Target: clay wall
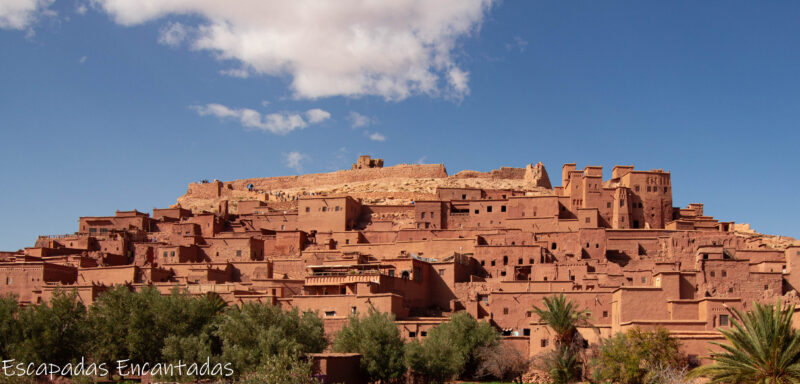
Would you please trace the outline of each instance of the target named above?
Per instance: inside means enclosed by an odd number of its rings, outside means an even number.
[[[200,254],[204,260],[211,260],[215,262],[245,261],[258,260],[263,260],[264,256],[264,241],[252,238],[215,237],[217,238],[205,238],[206,245],[200,247]]]
[[[130,283],[138,283],[142,281],[139,278],[140,274],[137,266],[116,266],[114,267],[90,268],[79,268],[78,275],[77,283],[83,285],[122,285]]]

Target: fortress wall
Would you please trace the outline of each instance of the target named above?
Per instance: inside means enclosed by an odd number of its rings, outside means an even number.
[[[501,169],[496,169],[489,172],[482,172],[467,170],[458,173],[453,177],[462,179],[469,178],[481,178],[504,179],[524,179],[526,171],[526,168],[504,167],[499,168]]]
[[[253,184],[255,189],[264,190],[272,190],[298,188],[304,187],[312,188],[324,185],[335,185],[347,183],[360,182],[386,178],[444,178],[448,176],[443,164],[433,164],[415,165],[403,164],[385,168],[372,168],[349,170],[344,170],[328,173],[321,173],[296,176],[287,176],[264,178],[243,179],[224,183],[230,185],[235,189],[247,189],[247,184]]]

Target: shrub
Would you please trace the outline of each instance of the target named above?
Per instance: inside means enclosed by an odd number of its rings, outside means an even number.
[[[9,347],[11,356],[20,361],[55,364],[61,366],[73,361],[79,360],[83,353],[88,337],[85,306],[78,300],[75,292],[64,292],[57,289],[49,303],[43,303],[22,309],[18,314],[19,339]]]
[[[313,311],[300,314],[296,308],[288,312],[270,304],[246,303],[242,305],[230,308],[222,315],[216,333],[222,344],[222,359],[233,364],[236,374],[254,372],[271,357],[283,352],[294,356],[300,356],[307,353],[314,353],[323,351],[327,344],[321,319]]]
[[[478,355],[481,362],[476,373],[478,377],[492,377],[505,382],[516,382],[522,384],[522,377],[530,368],[532,361],[528,355],[507,344],[501,343],[494,346],[485,347],[480,350]]]
[[[680,370],[687,366],[687,361],[685,357],[680,351],[680,344],[677,339],[671,337],[668,330],[661,328],[654,331],[646,331],[636,328],[624,333],[619,333],[601,342],[597,356],[592,362],[594,379],[600,381],[617,382],[623,384],[644,384],[648,375],[651,371],[670,369]]]
[[[452,316],[449,321],[432,328],[423,343],[413,342],[408,345],[407,350],[410,355],[408,359],[408,365],[413,371],[435,377],[439,380],[456,376],[467,377],[474,377],[481,360],[480,352],[482,348],[495,346],[499,339],[499,334],[489,323],[478,321],[466,312],[459,312]]]
[[[735,309],[729,310],[733,317],[731,328],[720,330],[728,343],[715,343],[722,348],[723,352],[712,354],[713,364],[699,367],[689,373],[692,377],[708,377],[711,383],[800,383],[800,334],[792,326],[792,318],[795,310],[794,306],[782,307],[780,303],[776,305],[765,305],[754,303],[753,310],[743,313]]]
[[[393,319],[393,315],[370,310],[366,316],[362,317],[355,315],[351,316],[347,325],[337,334],[333,343],[333,352],[343,352],[358,353],[362,354],[361,364],[362,372],[369,381],[390,381],[402,377],[405,372],[403,342],[399,331]]]

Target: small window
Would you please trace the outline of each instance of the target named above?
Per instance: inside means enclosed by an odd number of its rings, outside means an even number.
[[[481,260],[480,262],[481,266],[485,266],[485,260]]]
[[[542,348],[544,348],[548,346],[549,342],[547,339],[541,339],[540,344]]]
[[[635,192],[639,192],[640,190],[640,189],[639,185],[635,185],[634,188]]]
[[[586,217],[585,219],[585,223],[590,223],[590,217]]]
[[[769,286],[768,285],[764,285],[764,290],[768,290],[769,288]]]
[[[503,314],[506,315],[509,313],[509,309],[507,308],[503,308]]]
[[[310,207],[305,207],[305,212],[308,212],[306,213],[310,212]]]
[[[500,275],[504,277],[505,275],[506,277],[506,271],[502,271],[501,270]]]
[[[439,269],[438,272],[440,276],[444,276],[445,274],[445,269]]]
[[[530,329],[528,328],[524,328],[523,331],[523,336],[530,336]]]
[[[719,326],[721,327],[730,325],[729,324],[729,320],[728,315],[720,315],[719,318]]]
[[[421,331],[420,334],[421,337],[425,337],[427,336],[427,332],[425,331]]]
[[[409,334],[409,338],[415,338],[416,336],[416,332],[410,331],[409,330],[408,336]]]
[[[715,277],[715,271],[710,271],[710,277]]]
[[[603,318],[607,318],[608,316],[608,311],[603,311],[602,314]]]
[[[529,318],[530,318],[532,313],[530,312],[532,311],[526,311],[526,317]]]
[[[474,212],[475,214],[479,214],[479,209],[475,209]]]
[[[389,274],[390,277],[394,277],[395,275],[395,270],[389,270],[388,274]]]
[[[607,202],[607,207],[609,210],[612,206],[612,203],[611,202]]]
[[[551,245],[551,249],[554,250],[556,250],[557,249],[557,245],[554,241]]]
[[[520,258],[518,260],[518,265],[522,265],[523,264],[523,260],[524,259]]]
[[[721,273],[721,277],[727,277],[727,275],[726,270],[722,270]]]
[[[421,215],[421,219],[425,219],[425,212],[422,212]]]
[[[641,283],[644,284],[647,282],[647,278],[646,277],[642,277],[641,279]]]
[[[164,251],[163,253],[163,257],[166,257],[164,258],[168,257],[168,251]]]
[[[465,200],[466,198],[466,194],[462,194],[462,200]]]
[[[502,205],[501,208],[501,212],[505,212],[507,211],[507,207],[504,205]]]
[[[325,206],[324,206],[321,208],[322,212],[326,212],[327,211],[327,207]]]
[[[492,211],[492,206],[487,206],[486,209],[487,213],[491,213]]]
[[[491,262],[491,266],[495,266],[496,264],[495,260],[492,260]]]
[[[357,307],[353,306],[352,308],[351,306],[351,312],[352,314],[356,314],[357,312]]]
[[[350,239],[345,239],[345,244],[350,244]]]
[[[171,254],[169,255],[174,257],[175,255],[175,251],[171,251],[170,253]]]
[[[336,316],[336,311],[325,311],[325,317],[331,317]]]
[[[338,211],[336,212],[340,211],[340,206],[335,206],[335,211]]]
[[[237,250],[236,252],[236,256],[242,256],[242,252],[241,250]]]

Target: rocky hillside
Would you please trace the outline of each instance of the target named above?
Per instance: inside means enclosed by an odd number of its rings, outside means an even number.
[[[552,194],[551,185],[546,171],[542,163],[522,168],[503,167],[489,172],[463,171],[451,176],[442,164],[403,164],[390,167],[344,170],[328,173],[235,180],[223,182],[219,181],[195,183],[190,184],[186,194],[178,198],[178,205],[196,212],[216,210],[221,200],[228,200],[231,212],[236,213],[236,202],[244,200],[262,200],[279,209],[287,209],[292,207],[297,198],[304,196],[334,196],[344,194],[359,198],[366,204],[410,204],[411,200],[434,199],[436,187],[463,187],[489,189],[507,189],[524,190],[533,195]]]

